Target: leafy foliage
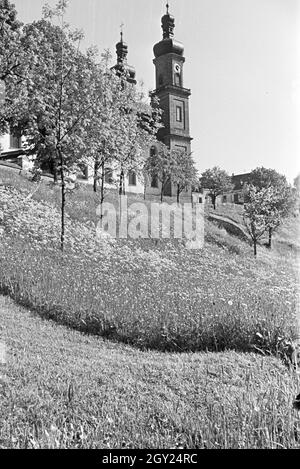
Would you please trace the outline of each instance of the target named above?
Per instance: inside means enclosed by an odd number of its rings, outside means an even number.
[[[153,147],[148,158],[145,163],[145,169],[152,177],[156,177],[161,183],[161,201],[163,200],[163,196],[165,187],[170,181],[172,177],[173,171],[176,166],[175,153],[169,149],[166,145],[160,143],[157,147]]]
[[[298,194],[300,194],[300,174],[298,174],[294,180],[294,187]]]
[[[214,167],[214,168],[206,170],[201,176],[200,181],[200,185],[202,189],[208,189],[209,191],[208,195],[211,197],[213,205],[216,210],[216,202],[217,196],[229,191],[233,190],[233,185],[230,176],[225,172],[227,171],[222,170],[218,167]]]
[[[24,65],[20,54],[21,34],[21,28],[22,24],[17,20],[17,13],[13,4],[6,0],[0,0],[0,56],[1,60],[0,65],[0,79],[5,81],[9,75],[11,77],[15,75],[20,76],[22,65]]]
[[[277,225],[279,222],[279,213],[273,205],[274,197],[274,189],[271,187],[259,189],[254,186],[250,185],[247,190],[247,202],[244,206],[244,221],[247,229],[252,239],[254,248],[254,255],[257,256],[257,245],[258,241],[265,233],[268,227]]]
[[[185,189],[190,188],[192,191],[192,187],[196,184],[197,180],[197,171],[191,154],[190,154],[185,150],[178,149],[174,149],[173,152],[174,156],[175,164],[172,170],[172,182],[176,184],[177,188],[177,202],[179,202],[180,195]]]
[[[12,114],[17,108],[14,102],[10,99],[9,94],[10,90],[15,89],[17,94],[22,95],[23,87],[23,83],[26,78],[29,61],[27,50],[23,48],[22,38],[22,25],[17,19],[17,13],[13,4],[6,0],[0,0],[0,81],[4,90],[5,106],[1,102],[0,111],[0,133],[3,133],[9,129],[10,119]]]
[[[281,224],[284,218],[288,216],[295,204],[295,198],[291,186],[288,184],[285,176],[280,174],[274,170],[261,167],[262,168],[257,168],[251,172],[249,180],[250,184],[255,187],[258,191],[262,191],[260,197],[262,200],[265,194],[266,200],[262,202],[263,206],[261,210],[265,215],[266,230],[268,230],[269,236],[269,241],[268,245],[271,249],[272,238],[272,234]],[[246,201],[248,196],[248,191],[246,188]]]
[[[126,77],[116,76],[114,71],[109,69],[109,55],[104,53],[102,62],[97,63],[97,54],[94,48],[90,48],[86,53],[80,51],[82,33],[70,29],[64,18],[68,2],[60,0],[55,8],[44,6],[44,19],[25,26],[22,31],[22,46],[20,50],[27,59],[26,79],[22,83],[22,92],[12,84],[6,91],[11,105],[7,104],[5,118],[10,120],[11,128],[21,131],[25,139],[26,154],[35,155],[35,166],[50,169],[56,183],[60,174],[62,193],[61,220],[61,248],[64,248],[64,228],[66,189],[66,179],[73,172],[85,164],[92,165],[94,172],[94,191],[101,179],[101,205],[104,198],[104,180],[107,166],[120,168],[120,193],[122,192],[125,174],[132,170],[143,173],[146,149],[155,140],[155,136],[160,125],[160,111],[147,105],[135,88],[126,82]]]

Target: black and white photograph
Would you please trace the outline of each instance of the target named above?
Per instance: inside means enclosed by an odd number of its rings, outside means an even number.
[[[300,0],[0,0],[0,462],[8,450],[37,450],[24,452],[24,461],[47,449],[58,460],[66,451],[87,466],[195,465],[204,464],[201,450],[247,450],[300,449]]]

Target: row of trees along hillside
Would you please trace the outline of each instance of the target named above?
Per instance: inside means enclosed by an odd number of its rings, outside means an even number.
[[[295,208],[299,207],[299,185],[300,175],[294,180],[294,188],[288,183],[286,177],[271,169],[261,167],[253,170],[247,177],[247,182],[243,190],[244,194],[244,212],[243,217],[246,228],[252,240],[254,249],[254,255],[257,256],[257,245],[260,239],[267,235],[268,239],[267,246],[271,249],[273,233],[283,222]],[[205,171],[202,175],[199,182],[199,187],[208,191],[208,195],[211,199],[215,210],[216,208],[216,201],[218,196],[232,191],[234,188],[231,177],[223,170],[217,167]]]
[[[40,169],[46,164],[51,168],[55,182],[61,181],[61,249],[64,249],[66,189],[69,175],[85,165],[92,168],[94,176],[94,192],[100,187],[100,202],[102,207],[104,196],[104,181],[108,168],[118,168],[118,185],[120,194],[124,193],[124,177],[132,169],[146,185],[150,173],[164,180],[170,176],[169,168],[173,167],[179,196],[186,184],[191,184],[195,174],[194,164],[191,155],[186,155],[187,162],[162,144],[158,146],[160,156],[164,154],[168,161],[165,165],[153,164],[148,150],[156,141],[156,134],[161,125],[161,111],[155,98],[149,105],[141,91],[126,82],[126,76],[117,76],[110,65],[111,55],[106,50],[99,61],[97,50],[93,47],[84,52],[80,49],[83,38],[82,32],[72,30],[64,20],[68,1],[60,0],[55,8],[43,7],[43,19],[23,26],[18,20],[15,8],[8,0],[0,0],[0,78],[5,85],[5,105],[0,108],[0,134],[10,130],[25,137],[25,150],[28,155],[35,155],[35,166]]]

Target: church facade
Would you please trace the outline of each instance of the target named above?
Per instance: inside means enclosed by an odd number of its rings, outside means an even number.
[[[183,149],[191,153],[191,142],[189,122],[189,98],[192,92],[183,86],[183,72],[185,60],[183,45],[174,38],[175,19],[169,12],[168,3],[166,13],[162,18],[162,39],[154,45],[155,86],[155,90],[151,93],[152,97],[157,97],[159,101],[159,106],[162,110],[162,120],[164,127],[160,129],[157,136],[158,144],[151,147],[148,151],[158,152],[160,141],[172,149]],[[1,138],[2,148],[1,159],[14,160],[20,165],[27,168],[28,165],[22,151],[21,139],[12,135],[7,135]],[[136,86],[136,73],[134,68],[127,63],[128,47],[124,40],[121,32],[121,40],[116,44],[117,62],[113,69],[118,73],[122,74],[126,72],[128,82]],[[145,186],[134,171],[130,171],[125,178],[125,192],[145,193]],[[157,178],[153,178],[146,187],[146,194],[161,195],[161,184]],[[105,185],[112,188],[116,186],[113,182],[118,172],[118,168],[108,168]],[[177,190],[171,180],[164,186],[164,196],[175,196]],[[86,178],[90,179],[93,175],[91,169],[86,172]],[[181,195],[190,195],[190,189]]]

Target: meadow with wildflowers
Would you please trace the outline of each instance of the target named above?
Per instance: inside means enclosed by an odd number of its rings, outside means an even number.
[[[272,253],[262,247],[259,259],[252,259],[250,246],[207,220],[205,228],[206,243],[202,250],[188,250],[183,241],[167,240],[116,240],[107,236],[100,239],[96,236],[96,214],[97,198],[86,185],[69,196],[65,253],[59,252],[59,189],[45,183],[29,198],[32,183],[8,171],[0,190],[0,221],[1,225],[0,266],[0,290],[45,317],[84,332],[98,335],[141,348],[174,352],[235,350],[247,352],[256,350],[266,354],[281,354],[285,340],[291,340],[295,333],[295,316],[297,308],[297,252],[300,247],[280,238]]]
[[[6,365],[0,362],[0,448],[96,448],[100,449],[123,448],[215,449],[236,448],[299,448],[300,434],[299,414],[293,407],[293,401],[299,390],[296,373],[278,358],[284,358],[285,345],[295,334],[295,313],[297,309],[297,256],[299,252],[296,220],[289,220],[276,235],[273,252],[261,247],[258,259],[253,259],[250,245],[207,220],[205,228],[206,243],[202,250],[189,250],[181,240],[116,240],[107,236],[98,238],[95,230],[97,199],[89,187],[82,186],[68,196],[67,241],[65,253],[59,252],[59,189],[50,183],[35,185],[15,172],[1,169],[0,202],[0,290],[6,297],[0,297],[0,343],[7,348]],[[107,197],[112,202],[117,195],[111,193]],[[131,195],[133,201],[142,200]]]

